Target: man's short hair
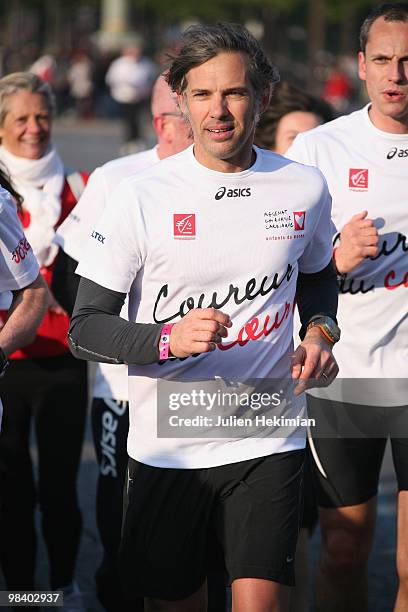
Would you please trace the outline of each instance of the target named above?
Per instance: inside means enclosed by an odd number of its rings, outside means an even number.
[[[384,3],[375,7],[367,16],[362,25],[360,32],[360,48],[363,53],[365,53],[367,43],[370,29],[372,25],[378,18],[383,17],[386,22],[395,22],[397,21],[408,22],[408,3],[397,3]]]
[[[55,99],[51,89],[50,85],[33,73],[27,72],[16,72],[8,75],[0,79],[0,127],[4,124],[5,117],[9,111],[7,101],[8,97],[24,90],[34,94],[38,94],[42,95],[50,113],[54,115],[55,107]]]
[[[257,97],[270,89],[272,84],[279,80],[279,74],[277,69],[268,59],[259,43],[246,28],[238,24],[221,22],[214,25],[192,25],[183,33],[180,52],[173,60],[168,73],[167,80],[172,90],[181,94],[186,88],[186,75],[191,69],[200,65],[224,52],[241,52],[247,55],[250,67],[250,79]]]
[[[306,112],[313,113],[319,117],[325,122],[332,120],[334,116],[333,110],[329,104],[323,100],[312,95],[300,89],[286,81],[277,84],[274,90],[269,106],[262,114],[256,130],[254,142],[258,146],[265,149],[274,150],[276,145],[276,133],[280,120],[288,114],[294,112]]]

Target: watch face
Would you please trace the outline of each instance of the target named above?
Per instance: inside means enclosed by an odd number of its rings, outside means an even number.
[[[331,319],[329,317],[325,317],[325,320],[324,325],[327,330],[336,342],[340,339],[340,330],[336,323]]]
[[[323,328],[330,337],[334,343],[338,342],[341,334],[340,329],[337,325],[334,320],[327,316],[320,316],[322,317],[317,317],[310,322],[309,327],[315,326],[319,326]]]

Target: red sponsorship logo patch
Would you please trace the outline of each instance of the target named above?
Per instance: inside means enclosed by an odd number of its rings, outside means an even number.
[[[306,212],[304,211],[294,211],[293,215],[294,223],[294,230],[297,231],[303,231],[305,226],[305,218]]]
[[[179,239],[195,239],[196,235],[196,231],[195,214],[189,214],[186,213],[182,214],[173,214],[173,222],[174,238]]]
[[[368,190],[368,169],[355,169],[349,168],[349,188],[355,190]]]

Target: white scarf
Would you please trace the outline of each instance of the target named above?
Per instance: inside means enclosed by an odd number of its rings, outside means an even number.
[[[26,236],[40,265],[44,266],[51,265],[59,248],[51,242],[55,234],[55,226],[61,214],[61,203],[60,199],[64,184],[64,166],[58,154],[54,148],[50,147],[45,155],[39,159],[34,160],[16,156],[8,151],[4,146],[0,146],[0,160],[4,165],[10,176],[13,185],[18,193],[24,198],[23,209],[28,211],[30,215],[30,224],[25,230]]]

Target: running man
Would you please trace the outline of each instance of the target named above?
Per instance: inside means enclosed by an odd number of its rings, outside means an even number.
[[[400,585],[394,609],[399,612],[408,610],[408,447],[407,404],[408,390],[407,243],[408,227],[407,200],[408,102],[408,4],[393,3],[376,6],[364,22],[360,32],[359,76],[365,82],[370,102],[364,108],[299,136],[287,153],[288,157],[318,167],[327,179],[333,199],[332,217],[336,229],[333,255],[340,278],[339,321],[343,331],[342,340],[334,352],[339,363],[341,380],[329,390],[320,390],[318,398],[310,397],[310,415],[317,418],[331,415],[342,426],[340,430],[313,431],[311,444],[316,458],[323,545],[317,577],[317,606],[319,611],[343,610],[361,612],[367,609],[367,565],[374,535],[379,475],[387,437],[390,433],[394,463],[398,484],[398,527],[397,566]],[[343,439],[328,439],[343,432]]]
[[[321,173],[252,146],[256,122],[269,101],[277,73],[254,38],[242,26],[220,25],[190,27],[183,36],[181,51],[170,67],[168,81],[192,127],[194,146],[127,180],[112,194],[112,203],[94,229],[78,271],[82,276],[70,331],[71,348],[78,357],[129,363],[130,427],[128,440],[129,464],[126,507],[120,556],[120,572],[127,597],[145,596],[149,609],[198,612],[206,610],[207,553],[216,538],[222,547],[235,610],[287,610],[298,530],[305,429],[296,425],[275,438],[266,427],[253,436],[220,437],[216,423],[195,437],[158,436],[157,429],[161,424],[157,400],[164,383],[183,391],[188,381],[222,381],[277,378],[287,383],[283,404],[285,417],[299,415],[304,403],[302,389],[313,382],[328,385],[338,373],[331,349],[339,334],[336,318],[337,286],[331,262],[330,197]],[[292,317],[298,274],[303,340],[293,355]],[[129,323],[118,317],[125,295],[129,293]],[[299,378],[298,387],[287,380]]]

